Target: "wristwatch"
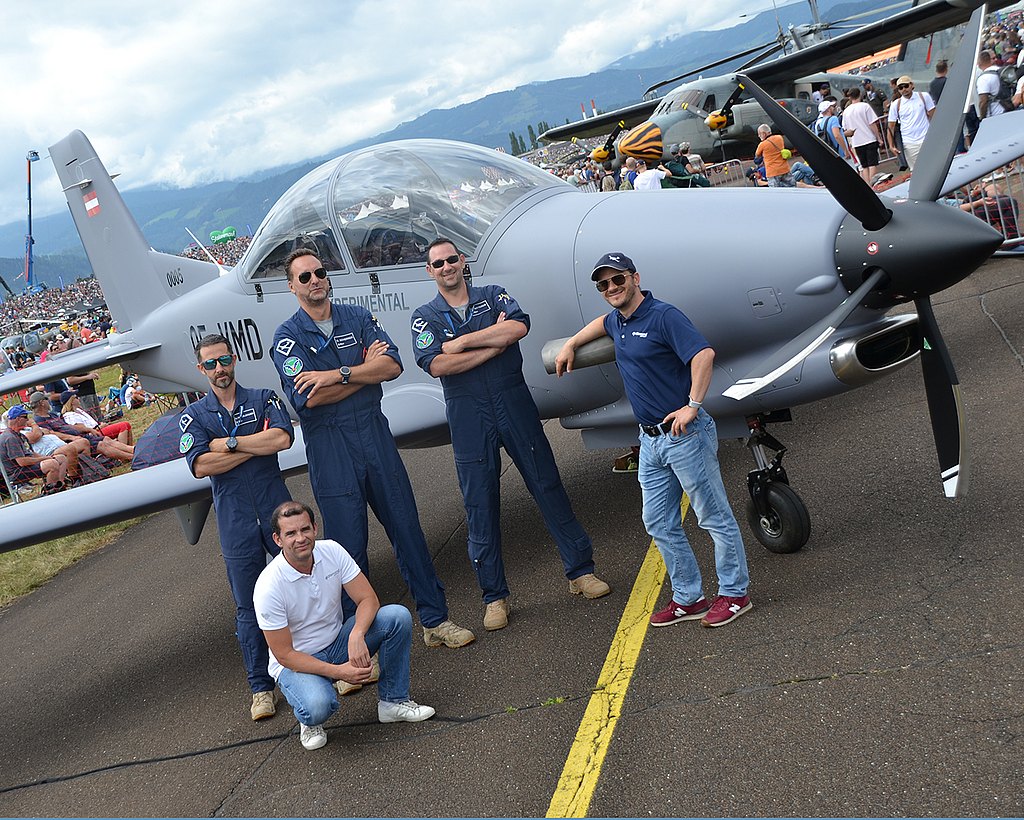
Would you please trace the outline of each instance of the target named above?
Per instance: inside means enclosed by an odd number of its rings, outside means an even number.
[[[690,399],[688,403],[688,407],[694,409],[700,409],[702,405],[702,402]]]
[[[226,447],[229,452],[234,452],[238,445],[237,439],[233,434],[227,438],[226,443]]]
[[[340,366],[340,372],[342,379],[341,384],[346,386],[349,382],[349,380],[351,373],[351,368],[348,366]]]

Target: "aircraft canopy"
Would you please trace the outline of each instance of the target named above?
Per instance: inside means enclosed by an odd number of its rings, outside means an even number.
[[[425,263],[427,245],[440,235],[450,238],[471,258],[489,227],[522,197],[539,189],[569,185],[555,176],[514,157],[476,145],[430,140],[411,140],[368,147],[323,164],[295,183],[272,208],[239,265],[244,279],[254,280],[283,277],[283,261],[292,250],[305,247],[315,251],[329,272]]]

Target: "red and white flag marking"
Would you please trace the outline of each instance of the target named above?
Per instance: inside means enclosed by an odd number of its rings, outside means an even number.
[[[95,192],[91,192],[82,196],[88,217],[93,217],[99,214],[101,209],[98,200],[97,194]]]

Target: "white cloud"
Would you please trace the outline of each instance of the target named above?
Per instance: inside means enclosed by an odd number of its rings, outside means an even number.
[[[641,0],[628,8],[611,0],[585,0],[571,4],[524,0],[512,5],[450,0],[419,4],[396,0],[278,3],[267,0],[180,0],[176,3],[146,4],[95,0],[85,3],[11,0],[0,12],[0,107],[7,121],[0,133],[0,225],[25,218],[24,161],[29,148],[40,152],[73,129],[83,129],[112,170],[121,171],[124,189],[159,183],[185,185],[226,178],[315,156],[391,128],[433,108],[450,107],[529,82],[590,73],[658,38],[737,19],[744,3],[730,0],[683,10],[668,0]],[[51,167],[46,160],[33,164],[33,204],[36,215],[65,207]]]

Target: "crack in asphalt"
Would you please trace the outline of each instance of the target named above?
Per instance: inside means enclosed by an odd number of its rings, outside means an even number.
[[[999,333],[1006,345],[1018,362],[1022,369],[1024,369],[1024,356],[1015,347],[993,313],[988,308],[985,301],[990,292],[988,292],[980,296],[980,305],[983,313],[987,316]]]

